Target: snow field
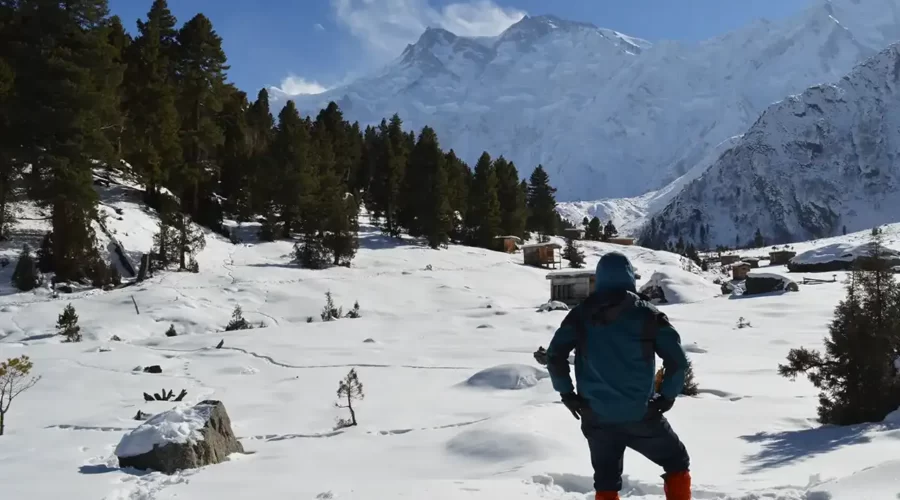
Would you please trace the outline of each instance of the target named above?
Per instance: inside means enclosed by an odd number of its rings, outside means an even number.
[[[577,423],[561,404],[531,353],[540,345],[546,346],[566,311],[534,312],[550,296],[546,271],[521,266],[521,256],[455,246],[441,252],[386,239],[364,223],[359,254],[352,268],[309,272],[289,265],[289,242],[233,245],[212,234],[198,259],[202,272],[160,274],[145,283],[110,292],[88,292],[51,300],[36,293],[0,296],[0,359],[27,353],[44,379],[14,402],[0,446],[0,480],[10,498],[190,499],[286,498],[386,499],[408,497],[456,500],[503,497],[586,498],[592,494],[589,454]],[[697,398],[680,398],[669,417],[692,455],[696,498],[797,500],[895,498],[897,465],[892,459],[900,432],[893,421],[850,428],[820,428],[815,422],[816,391],[806,382],[781,379],[775,370],[792,346],[820,346],[833,308],[844,293],[840,282],[801,287],[800,293],[735,299],[708,297],[692,303],[662,306],[682,335],[702,392]],[[169,476],[119,469],[113,453],[121,438],[141,423],[131,419],[138,410],[154,414],[177,406],[170,402],[144,402],[141,393],[163,389],[188,390],[185,405],[212,398],[223,401],[247,453],[222,464]],[[640,248],[583,242],[589,269],[604,251],[620,250],[633,260],[644,284],[654,272],[689,273],[678,256]],[[663,499],[658,467],[628,451],[624,498]],[[356,367],[367,397],[356,405],[359,427],[334,431],[335,419],[346,416],[333,407],[337,381]],[[52,334],[57,315],[70,300],[78,312],[85,342],[64,345]],[[147,251],[143,224],[128,225],[129,218],[153,217],[125,204],[120,238],[129,251]],[[358,299],[363,317],[323,323],[318,318],[328,290],[346,311]],[[241,305],[249,322],[266,322],[268,328],[222,333],[234,306]],[[160,364],[163,374],[147,374],[135,368]],[[163,336],[170,323],[180,332],[177,338]],[[749,329],[735,327],[741,315],[753,324]]]

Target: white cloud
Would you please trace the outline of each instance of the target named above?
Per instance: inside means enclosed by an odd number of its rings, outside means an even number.
[[[325,27],[320,23],[316,23],[315,25],[314,23],[314,29],[318,31],[325,31]]]
[[[276,88],[288,96],[315,94],[321,94],[328,90],[328,88],[314,81],[308,81],[303,78],[294,75],[290,75],[283,79],[280,87]]]
[[[349,29],[352,34],[363,42],[365,48],[378,58],[386,59],[398,56],[408,43],[414,43],[427,27],[440,27],[462,36],[495,36],[522,18],[526,14],[519,10],[500,7],[490,0],[474,0],[446,5],[442,8],[434,8],[428,0],[331,0],[338,21]]]

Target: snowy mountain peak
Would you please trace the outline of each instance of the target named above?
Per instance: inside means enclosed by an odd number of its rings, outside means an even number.
[[[496,37],[481,39],[457,36],[443,29],[428,29],[396,62],[379,73],[319,95],[297,97],[299,109],[319,109],[331,100],[340,101],[348,119],[371,125],[397,112],[410,128],[434,127],[445,149],[453,148],[462,159],[473,164],[483,151],[512,160],[524,170],[543,163],[558,189],[558,200],[565,201],[638,196],[663,187],[696,167],[718,144],[745,131],[770,104],[816,84],[838,80],[858,63],[900,38],[900,0],[821,0],[789,19],[754,23],[721,37],[694,44],[661,42],[653,44],[612,30],[550,16],[526,16]]]
[[[792,96],[769,107],[734,147],[725,152],[705,174],[682,191],[645,229],[644,238],[653,243],[679,238],[705,245],[748,243],[757,226],[769,243],[791,242],[816,237],[826,237],[896,221],[896,207],[900,206],[900,169],[895,160],[900,144],[900,121],[897,117],[900,106],[900,44],[895,44],[868,59],[836,83],[811,87],[801,94]]]

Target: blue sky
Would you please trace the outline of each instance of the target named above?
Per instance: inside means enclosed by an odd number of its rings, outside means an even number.
[[[182,23],[200,11],[211,19],[218,33],[222,36],[231,67],[229,78],[252,97],[260,87],[278,86],[291,93],[308,93],[337,85],[373,69],[399,55],[405,45],[414,42],[426,26],[440,26],[461,35],[488,35],[498,33],[526,14],[553,14],[565,19],[588,22],[649,40],[701,40],[727,32],[758,18],[778,19],[799,11],[808,4],[808,0],[365,0],[169,0],[170,9]],[[121,17],[127,29],[134,33],[136,19],[144,17],[153,0],[110,0],[111,12]]]

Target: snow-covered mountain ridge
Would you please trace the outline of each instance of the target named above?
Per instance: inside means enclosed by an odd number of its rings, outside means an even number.
[[[334,99],[349,118],[368,125],[396,112],[414,129],[428,124],[437,130],[444,149],[451,148],[472,164],[483,150],[515,161],[526,172],[541,162],[548,170],[564,201],[636,196],[660,188],[689,171],[717,144],[745,130],[769,104],[816,84],[836,80],[856,64],[900,38],[900,0],[818,0],[802,12],[779,22],[758,21],[729,34],[699,43],[660,42],[656,44],[588,24],[565,21],[551,16],[526,17],[495,38],[464,38],[441,29],[429,29],[397,59],[378,72],[320,95],[295,97],[304,112],[312,113]],[[273,95],[282,102],[287,96]]]
[[[679,193],[645,230],[644,236],[650,240],[682,237],[710,245],[744,243],[751,240],[757,226],[771,244],[835,235],[897,221],[900,204],[900,169],[897,165],[897,152],[900,148],[900,44],[895,44],[866,61],[836,83],[816,86],[769,107],[736,145],[724,153],[706,173]]]

